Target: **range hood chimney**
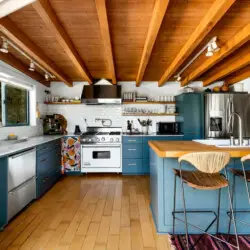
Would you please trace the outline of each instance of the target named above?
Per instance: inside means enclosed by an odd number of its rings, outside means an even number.
[[[96,83],[92,85],[87,85],[83,87],[83,90],[81,98],[81,102],[89,105],[114,104],[121,104],[121,86],[114,85],[107,80],[103,79],[96,81]]]

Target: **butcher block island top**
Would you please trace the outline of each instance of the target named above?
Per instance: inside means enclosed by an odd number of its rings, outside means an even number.
[[[239,158],[248,154],[250,154],[250,147],[217,147],[213,145],[207,145],[200,143],[192,141],[149,141],[149,145],[159,157],[164,158],[177,158],[183,155],[188,153],[201,152],[214,151],[223,152],[227,152],[234,158]]]

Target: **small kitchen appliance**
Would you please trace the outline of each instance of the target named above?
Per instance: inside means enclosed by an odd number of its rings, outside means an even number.
[[[121,150],[122,128],[120,127],[87,127],[87,131],[81,135],[81,172],[85,173],[90,172],[114,172],[118,173],[122,172],[121,155]]]
[[[67,120],[61,115],[53,114],[55,115],[46,115],[46,116],[43,120],[43,129],[44,135],[51,135],[66,134]]]
[[[180,134],[179,133],[179,123],[177,122],[159,122],[156,124],[157,130],[157,134],[164,135]]]

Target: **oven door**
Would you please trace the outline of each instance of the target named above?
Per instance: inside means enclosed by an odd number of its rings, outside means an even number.
[[[121,166],[121,146],[119,145],[89,145],[82,145],[82,168],[120,168]]]

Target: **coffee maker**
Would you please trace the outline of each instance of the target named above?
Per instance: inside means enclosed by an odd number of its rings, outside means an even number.
[[[65,134],[67,133],[66,129],[67,125],[67,121],[62,115],[54,114],[52,115],[46,115],[46,116],[43,120],[43,129],[44,135],[58,135]]]

